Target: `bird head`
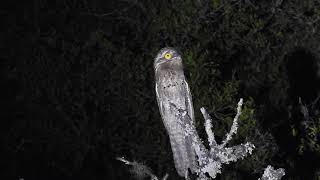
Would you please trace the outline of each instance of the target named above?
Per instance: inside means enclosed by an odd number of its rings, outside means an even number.
[[[180,54],[179,54],[177,50],[171,47],[165,47],[160,50],[155,58],[154,63],[154,67],[156,70],[158,66],[162,64],[169,64],[167,65],[174,64],[180,64],[182,63],[182,59]]]

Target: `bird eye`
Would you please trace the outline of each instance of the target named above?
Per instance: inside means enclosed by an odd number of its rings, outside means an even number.
[[[168,60],[172,58],[172,54],[168,53],[167,53],[164,55],[165,59],[169,59]]]

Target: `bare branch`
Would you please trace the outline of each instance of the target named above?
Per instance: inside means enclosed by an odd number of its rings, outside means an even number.
[[[212,130],[212,120],[209,114],[207,113],[205,108],[203,106],[200,110],[205,120],[205,128],[208,138],[209,145],[210,147],[215,146],[217,145],[214,135],[213,131]]]
[[[119,157],[115,159],[125,163],[127,165],[128,165],[132,166],[130,170],[130,172],[134,174],[137,178],[142,179],[149,176],[151,179],[152,180],[159,180],[159,178],[153,174],[150,168],[141,163],[135,162],[136,161],[131,162],[127,160],[123,157]],[[162,180],[166,180],[168,178],[168,174],[166,173]]]
[[[243,99],[241,98],[238,103],[237,109],[237,113],[235,117],[234,118],[232,126],[229,133],[227,135],[225,140],[223,141],[221,146],[224,147],[225,147],[226,144],[231,140],[232,136],[232,135],[237,133],[238,125],[238,120],[241,113],[241,109],[243,104]]]

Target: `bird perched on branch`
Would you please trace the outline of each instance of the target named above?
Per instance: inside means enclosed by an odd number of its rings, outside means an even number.
[[[194,172],[196,165],[196,158],[194,149],[192,146],[192,141],[191,137],[186,136],[185,131],[180,121],[194,121],[194,113],[191,94],[189,87],[184,75],[182,60],[181,55],[173,48],[167,47],[160,50],[154,60],[155,80],[155,86],[158,105],[161,116],[165,127],[169,136],[175,167],[180,176],[184,177],[189,169]],[[185,111],[190,118],[180,119],[177,116],[180,110]]]

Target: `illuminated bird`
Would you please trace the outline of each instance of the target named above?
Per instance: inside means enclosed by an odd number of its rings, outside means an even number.
[[[154,60],[156,95],[160,113],[164,124],[169,136],[175,167],[180,176],[184,177],[189,169],[194,172],[196,165],[196,159],[195,152],[192,146],[192,142],[191,138],[185,135],[185,131],[178,118],[176,115],[181,110],[187,113],[190,118],[182,119],[182,121],[194,121],[194,114],[190,89],[184,75],[182,60],[181,55],[173,48],[167,47],[160,50]]]

